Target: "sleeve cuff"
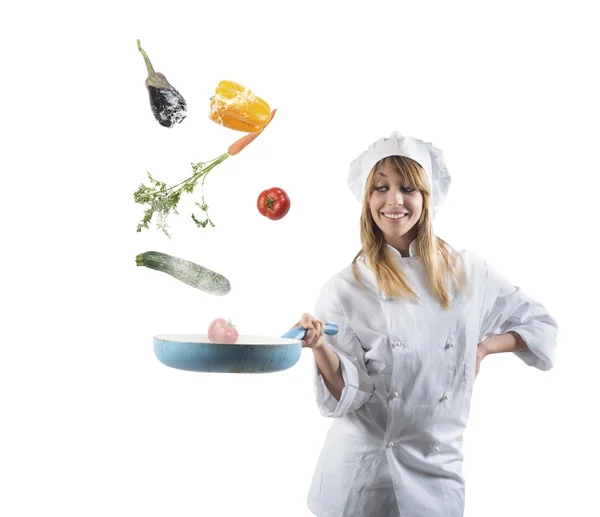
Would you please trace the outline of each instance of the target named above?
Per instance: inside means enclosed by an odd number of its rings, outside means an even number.
[[[341,417],[348,413],[357,398],[359,382],[359,376],[357,367],[347,358],[340,354],[332,347],[340,361],[341,370],[345,385],[342,391],[339,402],[334,398],[327,388],[323,378],[315,362],[313,364],[316,377],[316,395],[317,401],[320,411],[323,416],[337,418]]]
[[[554,365],[556,344],[554,339],[544,336],[536,336],[525,328],[511,328],[506,332],[514,332],[520,336],[527,345],[527,350],[520,350],[513,353],[526,364],[542,371],[548,371],[552,369]]]

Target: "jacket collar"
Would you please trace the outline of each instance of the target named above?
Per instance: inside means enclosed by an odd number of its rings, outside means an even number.
[[[399,258],[397,259],[402,259],[413,258],[417,257],[416,250],[416,239],[413,239],[409,246],[409,257],[403,257],[399,251],[391,245],[387,244],[386,245],[388,249],[392,254],[393,256]]]

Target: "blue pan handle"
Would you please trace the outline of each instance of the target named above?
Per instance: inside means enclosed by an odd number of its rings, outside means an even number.
[[[306,334],[306,329],[301,326],[292,329],[282,336],[280,337],[290,339],[299,340],[303,340]],[[323,329],[323,333],[329,335],[336,335],[339,330],[339,325],[326,323]]]

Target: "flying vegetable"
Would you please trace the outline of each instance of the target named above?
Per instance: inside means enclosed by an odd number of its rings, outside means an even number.
[[[183,97],[168,81],[162,73],[155,72],[151,63],[146,53],[141,47],[139,38],[137,41],[138,49],[142,53],[147,67],[148,75],[145,84],[149,93],[150,103],[153,114],[157,121],[164,127],[170,128],[182,122],[187,117],[187,107],[186,102]]]
[[[269,123],[271,110],[268,104],[261,98],[257,96],[250,90],[233,81],[224,80],[219,83],[211,100],[209,115],[210,120],[230,129],[253,133],[260,132]]]
[[[239,332],[231,322],[226,320],[223,318],[216,318],[209,326],[208,333],[207,335],[211,343],[224,344],[236,344],[239,338]]]
[[[257,207],[260,214],[271,220],[278,220],[283,218],[289,211],[291,203],[288,195],[282,188],[274,187],[265,190],[260,193],[257,200]]]
[[[159,252],[153,251],[150,251],[136,255],[136,265],[145,267],[165,273],[182,282],[190,286],[216,296],[220,296],[228,294],[231,289],[230,281],[223,275],[190,261]]]

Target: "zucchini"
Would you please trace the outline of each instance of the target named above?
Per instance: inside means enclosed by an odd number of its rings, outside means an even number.
[[[186,284],[203,291],[218,296],[225,295],[230,292],[231,286],[229,280],[222,275],[204,267],[189,261],[159,252],[153,251],[150,251],[136,255],[136,266],[143,266],[166,273],[180,281]]]

